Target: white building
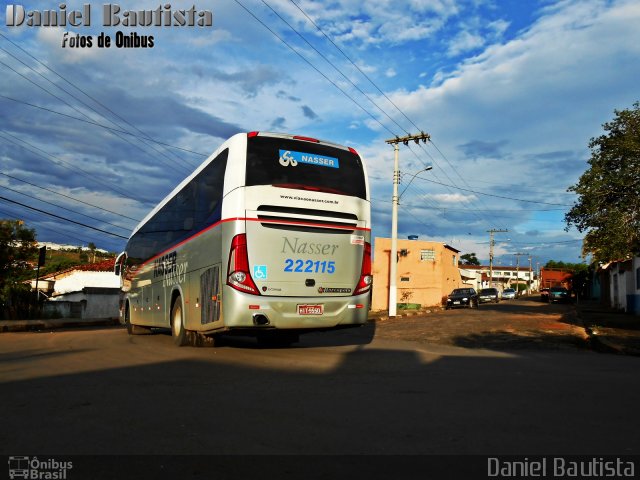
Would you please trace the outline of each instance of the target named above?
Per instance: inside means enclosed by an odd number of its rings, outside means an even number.
[[[609,272],[609,297],[611,300],[611,307],[616,309],[623,310],[628,313],[640,315],[640,256],[633,257],[635,258],[620,262],[614,262],[602,267]]]
[[[98,319],[119,319],[120,277],[115,275],[113,271],[114,261],[110,259],[96,264],[89,264],[76,267],[44,276],[38,280],[38,290],[49,297],[44,304],[44,313],[65,318]],[[35,280],[32,280],[32,288],[35,288]]]
[[[534,271],[530,271],[528,266],[517,267],[505,266],[493,266],[492,272],[489,266],[483,266],[465,265],[460,267],[461,275],[465,284],[471,286],[477,290],[491,287],[499,289],[501,291],[507,288],[512,288],[517,289],[516,285],[521,284],[520,290],[538,291],[538,281]]]

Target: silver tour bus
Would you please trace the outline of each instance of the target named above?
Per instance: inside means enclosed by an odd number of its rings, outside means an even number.
[[[293,343],[305,331],[362,325],[367,321],[371,285],[370,204],[368,180],[364,163],[354,149],[307,137],[261,132],[235,134],[156,206],[134,230],[123,253],[116,258],[115,273],[120,276],[122,288],[121,319],[130,334],[149,333],[151,328],[170,328],[176,345],[197,344],[219,332],[237,332],[254,335],[266,342]]]

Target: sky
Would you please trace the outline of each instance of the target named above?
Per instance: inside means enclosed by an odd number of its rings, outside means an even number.
[[[101,1],[67,1],[67,12],[91,5],[90,26],[7,26],[5,1],[0,10],[0,218],[19,218],[37,231],[37,240],[78,245],[92,244],[119,253],[135,225],[229,136],[242,131],[273,131],[316,137],[355,148],[367,163],[371,188],[372,237],[391,237],[393,149],[385,140],[409,134],[429,133],[429,143],[400,145],[400,200],[398,237],[443,242],[488,264],[490,230],[507,230],[495,233],[495,264],[508,265],[557,261],[580,263],[583,232],[565,228],[564,215],[578,199],[568,190],[588,167],[590,138],[603,134],[602,124],[640,99],[640,4],[635,0],[531,0],[334,0],[330,1],[278,0],[171,1],[171,10],[211,11],[212,26],[104,27]],[[153,47],[117,48],[117,32],[153,39]],[[167,2],[142,1],[114,3],[122,10],[154,10]],[[20,3],[28,11],[58,10],[60,2],[33,0]],[[92,47],[71,47],[77,36],[91,36]],[[110,48],[97,47],[100,33],[112,39]]]

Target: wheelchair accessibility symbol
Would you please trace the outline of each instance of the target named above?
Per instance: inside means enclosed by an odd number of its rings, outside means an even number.
[[[267,278],[267,266],[265,265],[254,265],[253,268],[253,278],[257,280],[266,280]]]

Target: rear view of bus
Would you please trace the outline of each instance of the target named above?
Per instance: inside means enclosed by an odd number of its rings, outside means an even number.
[[[246,135],[246,169],[227,169],[226,184],[244,185],[224,197],[223,217],[243,213],[227,236],[229,252],[223,298],[223,317],[226,329],[240,328],[305,330],[363,324],[367,319],[371,286],[370,207],[368,181],[363,161],[355,150],[312,138],[259,132],[253,132]],[[236,206],[243,208],[243,212],[233,211]]]

